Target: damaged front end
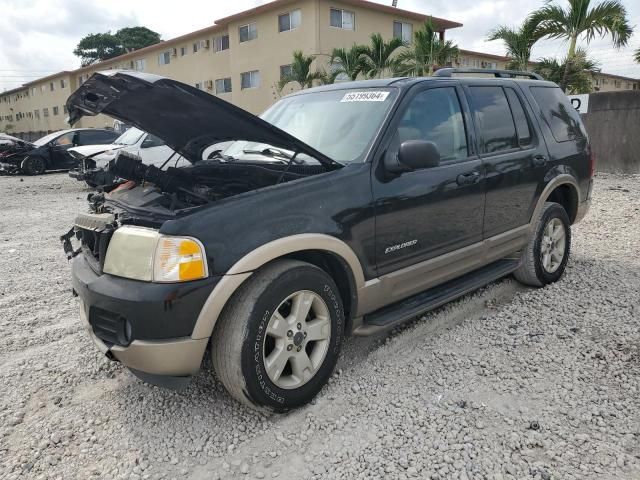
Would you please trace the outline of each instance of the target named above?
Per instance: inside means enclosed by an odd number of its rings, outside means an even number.
[[[84,182],[90,187],[94,188],[99,187],[108,187],[114,185],[118,179],[115,175],[107,170],[107,165],[103,165],[99,166],[94,157],[104,154],[106,150],[100,151],[91,155],[85,156],[72,150],[68,153],[78,161],[78,167],[70,170],[68,173],[71,178]]]

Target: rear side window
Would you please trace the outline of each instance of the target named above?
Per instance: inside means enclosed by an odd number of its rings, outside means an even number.
[[[471,87],[472,98],[483,140],[483,153],[492,153],[519,148],[519,144],[513,117],[504,91],[501,87],[495,86]]]
[[[506,88],[505,90],[515,123],[520,146],[523,147],[531,145],[532,141],[532,137],[529,123],[520,99],[514,90],[510,88]]]
[[[115,132],[99,130],[92,131],[90,130],[78,132],[80,145],[108,144],[112,143],[118,135]]]
[[[530,87],[530,90],[536,102],[542,110],[544,118],[551,131],[554,138],[558,143],[585,137],[582,131],[582,125],[579,113],[571,106],[568,99],[561,89],[557,87]]]

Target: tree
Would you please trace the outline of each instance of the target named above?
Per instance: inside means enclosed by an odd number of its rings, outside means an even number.
[[[576,54],[577,42],[581,37],[588,43],[597,36],[603,38],[610,36],[614,47],[619,48],[625,46],[632,34],[633,30],[629,23],[626,10],[620,0],[605,0],[593,6],[591,0],[568,0],[569,6],[565,9],[549,0],[545,6],[531,14],[528,20],[535,24],[541,38],[544,37],[568,40],[569,46],[565,70],[560,85],[566,91],[572,61]]]
[[[634,58],[637,63],[640,63],[640,48],[639,48],[635,51]]]
[[[502,25],[491,31],[488,36],[487,41],[502,40],[506,48],[507,56],[510,59],[507,65],[508,69],[525,71],[529,69],[529,65],[532,47],[541,38],[535,24],[530,19],[526,19],[519,28],[512,28],[508,26]]]
[[[380,33],[375,33],[371,35],[371,44],[368,46],[364,46],[362,54],[363,66],[363,72],[370,78],[381,78],[386,73],[392,73],[395,69],[395,61],[392,57],[393,53],[401,47],[405,45],[401,39],[395,37],[388,41],[384,41]]]
[[[459,54],[459,48],[450,40],[444,41],[440,40],[439,36],[431,19],[425,22],[422,28],[414,33],[414,39],[413,44],[399,54],[394,65],[394,74],[404,76],[419,76],[432,75],[434,70],[439,66],[443,66],[457,58]]]
[[[572,94],[589,93],[592,89],[592,84],[593,74],[599,71],[598,64],[587,57],[587,52],[583,49],[577,48],[571,60],[567,55],[561,62],[554,58],[543,58],[539,60],[534,70],[548,80],[559,84],[563,81],[566,81],[565,93]]]
[[[159,34],[145,27],[129,27],[118,30],[114,35],[110,32],[89,34],[81,39],[73,53],[77,56],[81,58],[81,65],[86,66],[100,61],[107,60],[132,51],[154,44],[159,43],[161,39]]]
[[[329,63],[332,67],[332,72],[329,80],[332,84],[338,76],[343,75],[347,76],[352,81],[356,80],[359,74],[365,70],[366,64],[363,56],[367,47],[355,44],[349,49],[341,48],[334,48],[331,55]]]
[[[323,72],[318,70],[314,71],[311,70],[311,64],[315,61],[316,57],[313,55],[305,56],[302,51],[294,51],[293,56],[293,61],[291,65],[291,71],[280,80],[278,84],[279,89],[281,90],[288,84],[292,82],[298,84],[302,89],[312,87],[315,81],[322,83],[326,83],[326,74]]]

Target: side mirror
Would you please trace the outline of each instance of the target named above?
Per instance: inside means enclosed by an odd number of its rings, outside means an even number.
[[[394,173],[400,173],[415,170],[435,167],[440,164],[440,154],[436,145],[434,142],[421,140],[409,140],[402,143],[396,156],[385,156],[384,164],[387,170]]]

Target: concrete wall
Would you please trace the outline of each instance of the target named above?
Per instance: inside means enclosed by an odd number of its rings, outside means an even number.
[[[596,93],[589,96],[589,102],[588,113],[582,116],[596,155],[597,171],[616,173],[640,173],[640,91],[633,91]]]

